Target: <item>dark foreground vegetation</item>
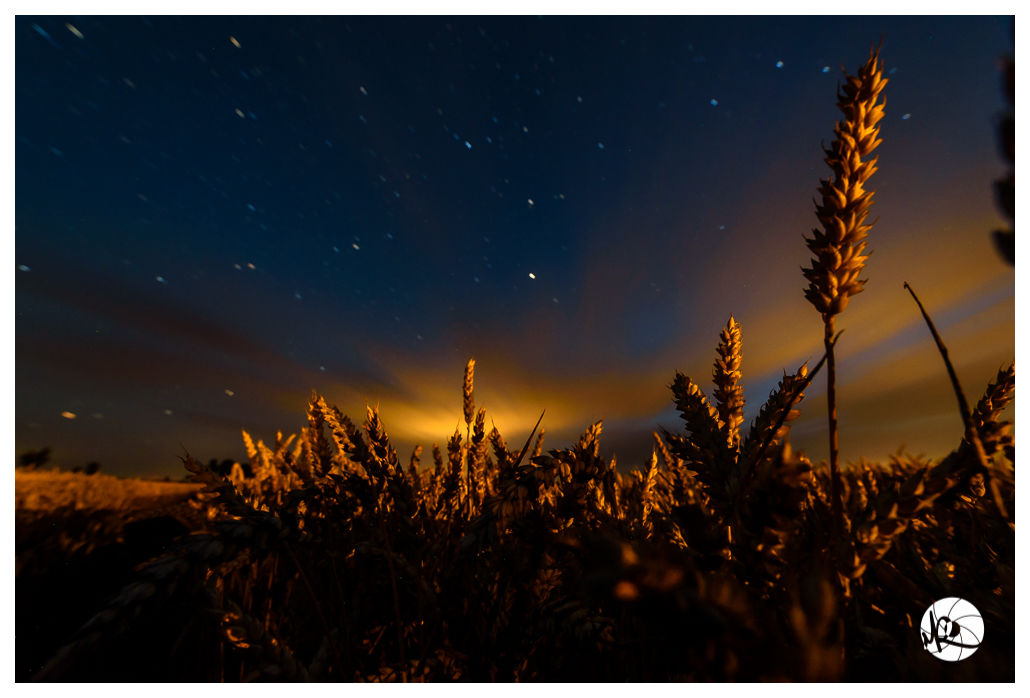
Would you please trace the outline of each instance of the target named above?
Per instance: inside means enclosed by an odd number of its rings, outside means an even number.
[[[199,503],[189,503],[195,489],[173,484],[89,477],[67,473],[19,471],[16,475],[15,546],[15,680],[29,681],[76,631],[107,604],[118,589],[134,580],[134,567],[172,550],[175,539],[205,525]],[[111,646],[116,655],[71,677],[77,680],[176,680],[177,674],[160,666],[160,648],[167,637],[172,642],[183,630],[182,618],[166,613],[162,610],[163,627],[152,626],[116,640]]]
[[[467,433],[456,432],[425,468],[415,456],[403,467],[373,409],[360,429],[317,395],[309,404],[310,427],[269,447],[247,440],[253,477],[236,468],[227,478],[187,458],[187,468],[210,488],[200,511],[185,504],[161,517],[119,524],[115,512],[84,519],[71,512],[26,524],[18,584],[19,668],[33,672],[41,651],[70,640],[34,678],[46,680],[514,680],[647,681],[690,680],[1012,680],[1014,676],[1014,528],[999,511],[984,482],[992,478],[1007,509],[1013,505],[1012,440],[998,414],[1013,395],[1013,372],[1002,371],[972,412],[992,467],[984,473],[966,441],[936,465],[909,457],[842,468],[844,532],[834,539],[829,473],[790,449],[786,431],[809,378],[804,369],[785,377],[745,435],[736,408],[740,328],[731,322],[724,333],[715,370],[716,398],[711,404],[695,383],[678,374],[672,390],[687,427],[684,433],[656,435],[656,455],[647,469],[623,473],[597,456],[602,425],[594,424],[572,448],[543,452],[540,438],[512,450],[472,407],[472,363],[466,379]],[[917,629],[924,610],[937,598],[964,597],[980,609],[986,627],[984,644],[971,658],[952,665],[925,652]],[[126,585],[77,634],[71,632],[116,584]],[[54,524],[66,531],[63,549],[45,548]],[[75,534],[89,538],[91,551],[77,552]],[[158,554],[132,574],[132,562]],[[200,530],[172,542],[188,526]]]

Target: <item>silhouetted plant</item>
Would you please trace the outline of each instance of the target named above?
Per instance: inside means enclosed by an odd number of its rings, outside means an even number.
[[[1015,88],[1014,61],[1011,56],[1005,56],[1002,60],[1002,85],[1008,104],[1008,110],[1001,118],[997,128],[998,134],[998,145],[1000,153],[1012,169],[1006,176],[995,181],[994,188],[996,204],[1005,218],[1011,223],[1011,228],[994,231],[993,236],[997,251],[1009,265],[1015,265],[1015,242],[1014,233],[1015,211],[1015,187],[1014,176],[1015,154],[1015,127],[1014,114]]]

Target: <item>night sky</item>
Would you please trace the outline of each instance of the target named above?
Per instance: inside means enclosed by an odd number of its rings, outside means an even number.
[[[443,443],[461,419],[461,381],[466,358],[476,357],[476,398],[510,443],[520,445],[544,408],[548,448],[567,447],[590,422],[605,419],[604,445],[626,466],[643,462],[657,424],[681,429],[668,386],[679,369],[708,389],[719,331],[732,313],[742,325],[748,422],[783,372],[822,354],[822,322],[801,291],[818,180],[828,174],[819,145],[832,139],[841,66],[854,73],[880,38],[889,82],[875,192],[866,289],[837,320],[842,460],[882,459],[901,448],[940,457],[957,444],[963,431],[945,370],[917,310],[901,284],[910,281],[934,317],[972,401],[1014,352],[1014,275],[992,249],[989,232],[1002,224],[990,187],[1007,169],[995,145],[995,122],[1005,108],[997,58],[1012,51],[1011,17],[772,17],[556,18],[154,17],[21,16],[15,28],[15,445],[17,453],[51,446],[53,464],[68,468],[98,460],[109,473],[180,477],[184,448],[199,459],[244,458],[240,428],[266,440],[300,429],[312,388],[360,422],[366,402],[377,406],[405,464],[412,444]],[[809,392],[792,440],[817,460],[826,456],[824,380],[821,375]]]

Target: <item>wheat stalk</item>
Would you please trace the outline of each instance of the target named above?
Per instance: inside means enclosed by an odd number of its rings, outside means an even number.
[[[543,451],[543,446],[546,429],[541,426],[531,457],[532,459],[541,455]]]
[[[503,438],[496,426],[493,426],[488,435],[488,439],[493,447],[498,469],[503,471],[510,459],[511,455]]]
[[[743,422],[743,413],[745,402],[743,394],[743,388],[740,383],[741,378],[742,350],[741,327],[731,315],[721,334],[713,371],[713,382],[716,387],[714,394],[718,416],[725,434],[728,447],[734,451],[738,449],[740,441],[740,427]]]
[[[474,386],[474,379],[475,359],[470,357],[466,366],[463,384],[463,407],[464,419],[467,427],[465,455],[468,455],[471,439],[472,424],[475,418],[475,407],[473,394]],[[471,463],[466,463],[465,489],[467,496],[467,511],[471,518],[472,504],[471,500],[473,487],[472,478],[472,468]]]
[[[878,124],[884,115],[884,102],[879,98],[888,80],[884,78],[877,48],[855,76],[846,75],[845,85],[838,91],[838,107],[846,118],[834,128],[836,138],[825,152],[825,161],[832,169],[832,178],[822,181],[819,190],[822,200],[815,210],[823,230],[814,229],[812,238],[806,238],[807,247],[815,255],[809,267],[802,270],[809,283],[804,295],[821,314],[824,324],[824,344],[827,356],[827,390],[832,502],[836,527],[840,526],[842,517],[834,353],[834,318],[847,307],[850,297],[861,292],[866,281],[859,278],[867,259],[865,252],[867,235],[873,224],[865,223],[873,200],[873,191],[864,189],[867,181],[877,170],[877,157],[867,158],[880,144]]]
[[[464,417],[466,425],[471,425],[475,417],[475,408],[473,395],[475,358],[470,358],[467,363],[465,370],[463,386],[463,405]]]
[[[437,476],[442,476],[444,465],[440,448],[438,443],[434,443],[432,448],[434,465],[434,474]]]
[[[486,491],[485,470],[487,450],[485,426],[485,408],[481,408],[476,415],[469,452],[468,468],[470,477],[470,484],[469,497],[472,510],[478,509],[481,505]]]
[[[423,452],[423,446],[419,444],[414,447],[409,460],[408,473],[412,486],[417,487],[420,480],[419,472],[420,468],[421,456]]]
[[[724,448],[718,411],[709,402],[703,390],[687,376],[677,372],[672,387],[675,404],[691,436],[690,440],[683,441],[684,455],[688,461],[703,470],[711,472],[715,467]]]
[[[653,450],[643,485],[642,504],[642,525],[649,538],[654,533],[654,526],[651,520],[651,516],[654,505],[654,489],[657,478],[658,468],[657,452]]]

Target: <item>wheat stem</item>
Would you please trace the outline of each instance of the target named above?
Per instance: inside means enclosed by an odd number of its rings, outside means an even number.
[[[393,606],[397,627],[397,637],[400,661],[403,668],[401,672],[402,683],[407,683],[407,663],[405,658],[403,626],[400,608],[397,581],[397,574],[393,559],[394,554],[390,542],[390,537],[387,533],[384,518],[379,518],[380,531],[383,538],[385,548],[387,553],[386,560],[390,577],[390,582]]]
[[[832,514],[834,539],[837,539],[843,529],[843,510],[841,498],[841,481],[839,467],[839,443],[838,420],[836,396],[836,373],[834,329],[834,319],[831,315],[825,320],[824,329],[824,344],[827,369],[827,405],[829,440],[829,459],[831,479],[831,510]]]
[[[973,449],[992,494],[996,506],[1006,521],[1009,517],[996,481],[990,475],[989,463],[981,440],[973,423],[969,406],[946,348],[932,320],[918,297],[910,285],[905,281],[904,286],[914,299],[932,335],[944,362],[955,393],[965,430],[966,440]]]

